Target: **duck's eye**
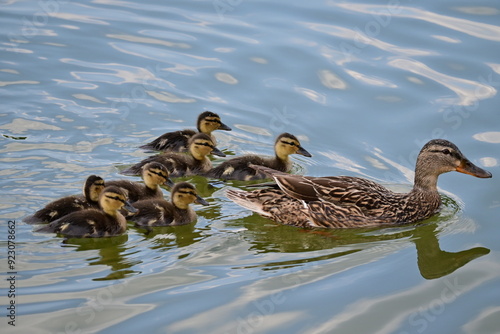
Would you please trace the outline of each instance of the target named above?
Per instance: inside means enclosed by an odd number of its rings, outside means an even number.
[[[451,154],[450,150],[448,149],[443,149],[442,152],[443,154],[447,155]]]
[[[167,176],[164,172],[160,171],[156,171],[150,170],[149,171],[151,177],[151,174],[154,174],[161,177],[166,178]]]
[[[113,196],[106,194],[105,197],[107,197],[107,198],[122,202],[123,203],[125,203],[125,200],[117,196]]]
[[[201,142],[197,142],[196,145],[210,147],[212,150],[216,147],[208,143],[204,142],[203,143]]]
[[[281,143],[286,144],[292,146],[298,146],[296,143],[292,142],[290,142],[282,140]]]
[[[210,123],[214,123],[221,124],[221,123],[220,119],[205,119],[206,122]]]

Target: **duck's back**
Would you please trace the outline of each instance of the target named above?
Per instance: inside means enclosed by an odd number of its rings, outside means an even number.
[[[190,154],[177,153],[173,153],[164,153],[149,157],[134,165],[122,171],[121,174],[128,175],[138,175],[142,172],[142,167],[148,163],[153,162],[157,162],[163,164],[169,172],[170,177],[180,177],[185,175],[202,174],[209,170],[211,166],[210,161],[206,158],[201,161],[194,159]]]
[[[23,219],[24,222],[31,224],[49,223],[54,221],[71,213],[76,212],[87,209],[99,207],[97,202],[93,202],[87,201],[83,195],[74,195],[61,198],[49,203],[43,208],[35,212],[34,214]]]
[[[129,220],[134,222],[138,225],[143,226],[175,226],[188,224],[192,222],[196,219],[196,213],[189,207],[186,209],[181,209],[177,208],[170,202],[163,199],[152,199],[148,200],[145,200],[134,203],[134,207],[138,209],[137,213],[128,217]]]
[[[69,237],[103,237],[119,235],[125,232],[126,228],[126,220],[120,213],[115,217],[109,215],[100,210],[93,209],[89,209],[78,212],[75,212],[61,218],[37,230],[40,232],[46,232],[59,233]]]
[[[247,155],[245,156],[237,157],[226,161],[222,163],[208,172],[208,176],[222,179],[245,180],[258,180],[267,178],[267,175],[248,166],[250,165],[256,165],[268,167],[283,172],[287,172],[290,166],[285,162],[275,157],[273,158],[267,158],[255,155]]]
[[[139,147],[143,149],[162,151],[167,152],[188,152],[188,147],[189,139],[197,133],[196,131],[192,130],[181,130],[163,134],[151,142],[141,146]]]
[[[160,188],[152,189],[148,187],[144,184],[128,180],[116,180],[112,181],[107,181],[106,184],[108,186],[117,186],[121,188],[126,190],[128,194],[128,198],[129,202],[134,202],[145,199],[156,198],[162,198],[163,194]]]
[[[278,182],[284,191],[274,188],[268,188],[248,192],[228,191],[228,197],[237,203],[281,223],[303,227],[343,228],[375,226],[389,224],[398,224],[413,223],[430,217],[438,210],[440,203],[439,193],[423,193],[413,190],[409,193],[396,193],[372,181],[360,178],[347,176],[333,177],[301,177],[285,175],[279,175]]]
[[[141,226],[166,226],[171,225],[174,220],[174,205],[170,202],[163,199],[151,199],[147,200],[142,200],[134,203],[134,207],[139,210],[138,212],[128,217],[128,220],[132,221]]]
[[[414,189],[409,193],[396,193],[373,181],[358,177],[341,176],[335,177],[304,178],[312,181],[309,185],[315,188],[309,192],[310,196],[313,190],[320,204],[310,204],[317,207],[316,212],[320,206],[326,215],[336,212],[338,216],[346,215],[346,219],[361,220],[367,224],[400,223],[409,223],[429,217],[437,210],[441,202],[438,192],[423,192]],[[300,186],[303,193],[307,194],[307,183],[302,182]]]

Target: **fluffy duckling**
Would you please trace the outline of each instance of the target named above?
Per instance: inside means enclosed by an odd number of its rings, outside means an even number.
[[[207,176],[214,178],[240,180],[255,180],[267,178],[265,174],[249,167],[250,164],[263,166],[284,172],[289,172],[293,164],[288,155],[295,154],[299,154],[311,158],[311,154],[304,149],[300,144],[299,140],[293,135],[289,133],[283,133],[277,137],[274,147],[275,153],[275,157],[271,158],[265,158],[255,155],[248,155],[230,159],[222,163],[208,172]]]
[[[51,202],[41,209],[37,211],[32,215],[24,218],[23,221],[30,224],[38,224],[51,222],[71,213],[82,210],[92,208],[99,208],[98,200],[100,195],[104,188],[104,181],[101,177],[94,175],[90,175],[86,180],[83,187],[83,195],[74,195],[61,198]]]
[[[170,177],[178,177],[186,175],[196,175],[203,174],[212,168],[212,164],[207,155],[212,154],[224,157],[226,155],[216,148],[213,141],[208,134],[199,133],[195,135],[190,139],[189,150],[190,150],[189,154],[175,153],[170,152],[166,153],[162,153],[158,155],[149,157],[121,172],[123,175],[136,175],[140,173],[143,165],[152,162],[157,162],[163,164],[170,172]]]
[[[69,237],[91,237],[89,238],[116,236],[125,233],[127,226],[126,218],[118,211],[123,207],[131,212],[136,212],[137,210],[131,206],[127,199],[127,195],[125,190],[115,186],[111,186],[104,189],[99,198],[100,209],[90,209],[74,212],[55,221],[37,230],[37,232],[46,232],[59,233]]]
[[[208,205],[208,203],[198,195],[194,186],[187,182],[180,182],[175,185],[171,193],[171,202],[161,199],[156,199],[142,200],[134,203],[134,207],[139,211],[127,219],[130,220],[141,226],[172,226],[189,224],[195,221],[197,216],[195,212],[190,206],[191,203],[196,203],[204,205]]]
[[[257,170],[268,173],[276,181],[277,187],[256,190],[248,192],[228,190],[227,197],[242,206],[281,223],[303,227],[344,228],[413,223],[429,218],[437,212],[441,204],[441,198],[437,190],[437,182],[439,174],[455,171],[481,178],[492,178],[491,173],[475,165],[467,159],[453,143],[442,139],[434,139],[424,145],[417,158],[413,190],[408,193],[395,193],[372,181],[357,177],[342,176],[334,177],[310,177],[286,174],[260,166],[254,166]]]
[[[151,162],[146,164],[142,168],[142,174],[141,174],[144,184],[127,180],[121,180],[107,181],[106,186],[117,186],[127,191],[128,195],[128,200],[133,203],[139,200],[154,198],[163,198],[163,193],[159,185],[165,185],[173,188],[174,183],[169,177],[169,173],[166,167],[162,164],[158,162]]]
[[[189,148],[189,139],[193,137],[197,132],[193,130],[184,130],[166,133],[157,138],[151,142],[141,146],[142,149],[163,151],[167,152],[188,152]],[[204,133],[210,136],[215,145],[216,141],[212,134],[213,131],[220,130],[231,131],[231,128],[221,122],[220,118],[217,114],[210,111],[205,111],[199,115],[197,122],[197,127],[198,133]]]

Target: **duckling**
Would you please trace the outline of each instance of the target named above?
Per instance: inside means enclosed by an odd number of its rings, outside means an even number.
[[[170,172],[170,177],[178,177],[186,175],[193,175],[204,174],[213,167],[211,162],[207,157],[207,155],[212,154],[225,157],[225,154],[215,147],[212,139],[206,134],[200,133],[193,136],[190,140],[189,148],[191,153],[187,154],[170,152],[166,153],[162,153],[158,155],[149,157],[121,172],[123,175],[136,175],[140,173],[142,166],[151,162],[158,162],[164,165]]]
[[[123,207],[132,212],[138,212],[128,201],[126,191],[116,186],[109,186],[104,189],[99,198],[100,209],[88,209],[72,213],[61,218],[37,230],[39,232],[59,233],[69,237],[88,237],[93,238],[114,236],[122,234],[126,231],[127,223],[125,217],[118,211]]]
[[[142,177],[144,181],[144,184],[127,180],[121,180],[107,181],[106,186],[117,186],[126,190],[128,194],[128,198],[129,202],[133,203],[139,200],[154,198],[163,198],[163,193],[159,185],[165,185],[173,188],[174,183],[169,177],[169,173],[166,167],[162,164],[158,162],[151,162],[146,164],[142,168]]]
[[[197,133],[196,131],[187,129],[188,130],[184,130],[166,133],[157,138],[151,142],[141,146],[142,149],[163,151],[168,152],[189,152],[189,139]],[[231,131],[232,129],[223,123],[221,121],[219,115],[210,111],[205,111],[199,115],[197,122],[197,127],[198,133],[204,133],[210,136],[215,146],[216,145],[216,141],[212,134],[213,131],[220,130]]]
[[[104,181],[101,177],[94,175],[90,175],[86,180],[83,187],[83,195],[74,195],[61,198],[51,202],[41,209],[37,211],[32,215],[24,218],[23,221],[30,224],[38,224],[51,222],[73,212],[91,208],[99,208],[98,199],[100,194],[104,188]]]
[[[266,178],[266,174],[249,167],[250,164],[263,166],[284,172],[290,172],[292,165],[289,155],[294,154],[299,154],[308,157],[313,156],[301,146],[299,140],[293,135],[289,133],[283,133],[277,137],[274,145],[275,153],[275,158],[265,158],[255,155],[248,155],[230,159],[222,163],[208,172],[207,176],[215,178],[241,180],[256,180]]]
[[[198,195],[194,186],[187,182],[181,182],[176,184],[172,190],[171,202],[161,199],[154,199],[142,200],[134,203],[134,207],[139,211],[128,218],[130,220],[141,226],[170,226],[183,225],[191,223],[195,220],[197,216],[195,212],[188,204],[195,203],[205,205],[209,205],[206,201]]]
[[[441,204],[441,199],[437,189],[437,181],[440,174],[452,171],[468,174],[480,178],[491,178],[492,174],[469,161],[453,143],[442,139],[434,139],[424,145],[417,158],[413,190],[408,193],[395,193],[372,181],[363,178],[346,176],[330,177],[311,177],[287,174],[260,166],[252,167],[271,176],[279,187],[263,189],[247,192],[232,190],[227,191],[227,197],[242,206],[284,224],[302,227],[343,228],[414,223],[429,218],[437,212]]]

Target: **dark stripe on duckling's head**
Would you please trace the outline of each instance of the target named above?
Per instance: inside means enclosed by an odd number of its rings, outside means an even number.
[[[199,124],[200,123],[205,119],[210,118],[208,119],[213,119],[215,118],[219,120],[220,123],[220,119],[219,115],[213,112],[209,111],[203,111],[198,117],[197,123]]]
[[[208,146],[212,148],[212,150],[215,146],[214,143],[212,139],[209,135],[203,133],[199,133],[190,138],[190,145],[195,144]]]
[[[196,152],[203,156],[208,154],[212,154],[220,156],[225,157],[225,154],[218,149],[215,145],[212,139],[209,135],[202,133],[198,133],[191,138],[189,142],[190,151],[194,156]]]
[[[224,124],[221,120],[218,114],[214,113],[210,111],[205,111],[199,115],[197,122],[197,127],[199,132],[209,133],[215,130],[222,130],[231,131],[231,128]]]
[[[169,177],[170,173],[166,166],[158,162],[152,162],[148,163],[142,167],[143,172],[142,173],[143,179],[148,177],[148,173],[150,177],[151,176],[154,175],[160,178],[156,183],[158,184],[164,184],[168,186],[173,186],[173,182]]]
[[[102,196],[106,196],[106,197],[121,201],[122,202],[126,202],[124,201],[128,200],[128,196],[126,190],[116,186],[109,186],[104,189],[104,190],[101,195]]]
[[[206,201],[198,195],[195,187],[191,184],[187,182],[181,182],[176,184],[172,190],[172,200],[177,207],[185,209],[188,205],[194,202],[204,205],[209,205]]]
[[[104,180],[99,176],[95,175],[92,175],[88,176],[85,183],[84,182],[83,191],[84,195],[86,199],[97,203],[99,196],[104,188],[105,184]]]
[[[128,201],[128,193],[125,189],[115,186],[110,186],[105,188],[101,195],[99,203],[104,211],[109,211],[118,210],[122,208],[122,207],[131,212],[138,212]]]
[[[283,158],[291,154],[299,154],[308,157],[313,156],[306,150],[301,146],[300,142],[297,137],[289,133],[281,133],[277,138],[275,143],[275,147],[276,153],[279,157]]]

